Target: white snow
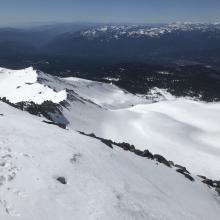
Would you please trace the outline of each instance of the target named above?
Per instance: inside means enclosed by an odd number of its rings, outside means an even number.
[[[203,219],[218,220],[220,215],[220,200],[216,193],[202,183],[195,175],[199,174],[215,179],[219,179],[220,167],[220,103],[205,103],[182,98],[176,98],[163,91],[155,88],[154,92],[163,94],[163,100],[155,103],[140,96],[131,94],[111,84],[102,83],[76,78],[61,79],[35,71],[31,68],[16,71],[0,68],[0,97],[5,97],[14,103],[21,101],[32,101],[39,104],[46,100],[58,103],[63,100],[69,101],[69,106],[63,109],[63,114],[70,123],[67,131],[56,126],[43,123],[44,118],[34,116],[14,108],[0,101],[0,132],[0,220],[51,220],[70,220],[74,219],[109,220],[117,219],[182,220],[189,219],[199,220]],[[97,140],[78,134],[76,130],[82,131],[119,142],[127,142],[134,145],[140,149],[148,149],[186,167],[192,174],[196,181],[192,183],[182,175],[163,165],[122,150],[115,146],[113,150]],[[67,184],[63,185],[55,179],[61,176],[66,178]],[[67,91],[69,95],[67,100]]]
[[[124,151],[117,148],[111,149],[97,140],[81,135],[72,130],[63,130],[53,125],[49,125],[42,122],[43,119],[18,110],[0,102],[0,113],[4,114],[0,119],[0,219],[5,220],[51,220],[86,220],[111,220],[116,219],[135,220],[183,220],[187,219],[198,220],[218,220],[220,215],[220,201],[216,194],[196,178],[195,182],[190,181],[173,170],[165,166]],[[60,176],[66,177],[67,184],[63,185],[55,179]]]
[[[66,98],[66,90],[72,91],[73,100],[67,100],[70,105],[68,108],[63,108],[63,114],[70,123],[68,128],[83,131],[87,133],[94,133],[98,136],[113,140],[117,142],[127,142],[134,145],[140,149],[149,149],[154,153],[158,153],[177,163],[185,166],[192,172],[196,174],[204,175],[213,179],[219,179],[220,167],[220,107],[220,103],[216,103],[210,104],[191,100],[184,98],[175,98],[165,91],[155,88],[152,92],[153,99],[160,102],[152,103],[152,100],[147,100],[143,97],[131,94],[111,84],[97,82],[76,78],[61,79],[39,73],[30,68],[25,70],[17,71],[2,69],[0,76],[0,97],[5,97],[13,102],[17,102],[23,100],[40,103],[44,100],[60,101]],[[43,79],[41,84],[36,81],[38,73],[38,78]],[[33,85],[27,85],[25,82],[34,83]],[[41,90],[43,94],[36,94]],[[14,89],[18,86],[22,87],[19,89]]]
[[[70,127],[74,129],[84,131],[88,133],[94,133],[98,136],[113,140],[119,142],[127,142],[134,145],[140,149],[149,149],[154,153],[158,153],[163,155],[175,162],[183,165],[196,174],[200,174],[215,179],[219,179],[220,167],[220,107],[220,103],[216,103],[210,104],[191,100],[184,98],[176,98],[165,91],[157,89],[155,91],[160,93],[158,100],[163,100],[156,103],[152,103],[141,97],[138,97],[131,94],[124,93],[115,86],[78,79],[71,81],[75,92],[86,99],[91,101],[105,108],[105,110],[96,107],[74,102],[71,106],[71,110],[64,110],[64,114],[70,122]]]
[[[63,110],[65,116],[70,123],[70,128],[90,133],[94,133],[98,136],[113,140],[119,142],[127,142],[134,145],[140,149],[149,149],[154,153],[158,153],[163,155],[175,162],[183,165],[196,174],[204,175],[214,179],[219,179],[220,167],[220,118],[219,114],[220,110],[220,103],[211,104],[194,101],[184,98],[177,99],[165,91],[156,88],[153,90],[154,95],[160,93],[159,97],[155,99],[160,101],[156,103],[151,103],[151,100],[147,100],[142,97],[133,95],[113,85],[104,83],[95,82],[78,78],[69,78],[65,80],[58,80],[48,76],[44,75],[46,86],[60,90],[69,89],[74,91],[75,101],[71,102],[69,108]]]
[[[22,70],[10,70],[2,68],[0,68],[0,96],[1,98],[6,97],[10,102],[15,103],[21,102],[24,101],[32,101],[37,104],[41,104],[45,101],[51,101],[55,103],[58,103],[66,99],[66,91],[64,90],[57,92],[54,91],[48,87],[40,84],[37,81],[37,73],[33,68],[29,68]]]
[[[99,105],[106,108],[111,109],[118,109],[130,107],[136,104],[144,103],[148,103],[147,101],[142,98],[138,96],[133,95],[124,90],[123,90],[112,84],[103,83],[87,80],[74,77],[70,77],[65,79],[72,83],[71,85],[74,86],[74,91],[84,98],[90,100]]]

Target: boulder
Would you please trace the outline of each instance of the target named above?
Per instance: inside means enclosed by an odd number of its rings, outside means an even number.
[[[167,159],[162,156],[158,154],[155,154],[153,157],[154,159],[160,163],[164,163],[163,164],[169,167],[171,167],[170,163],[166,160]]]
[[[63,177],[58,177],[57,180],[59,182],[62,184],[65,184],[63,185],[67,184],[66,179]]]
[[[186,173],[181,169],[179,169],[175,170],[179,173],[180,173],[185,176],[185,177],[191,181],[194,181],[194,178],[190,175],[187,173]]]
[[[109,147],[113,149],[112,142],[111,140],[101,139],[101,142],[108,146]]]
[[[148,150],[144,150],[142,154],[143,157],[146,157],[150,159],[154,159],[154,157],[152,153]]]
[[[213,180],[209,179],[204,179],[206,180],[201,181],[207,185],[212,186],[210,187],[214,187],[214,183]]]
[[[187,168],[177,164],[174,166],[184,171],[184,173],[186,173],[190,174],[190,172],[186,169]]]

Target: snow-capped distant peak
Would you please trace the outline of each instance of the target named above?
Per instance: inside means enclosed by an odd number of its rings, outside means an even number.
[[[11,70],[3,68],[0,68],[0,98],[4,97],[12,103],[25,102],[33,102],[37,104],[41,104],[45,101],[51,101],[54,103],[58,103],[66,99],[67,95],[65,90],[62,90],[57,92],[47,86],[43,85],[38,82],[38,72],[31,67],[21,70]]]
[[[113,39],[117,40],[125,38],[132,38],[155,37],[159,37],[164,35],[168,33],[172,33],[178,31],[195,31],[193,30],[205,32],[206,31],[215,31],[220,29],[219,24],[220,23],[213,23],[205,24],[207,23],[185,22],[175,22],[173,23],[167,24],[154,26],[152,25],[105,25],[85,30],[80,33],[81,37],[83,37],[89,39],[102,39],[109,40]]]

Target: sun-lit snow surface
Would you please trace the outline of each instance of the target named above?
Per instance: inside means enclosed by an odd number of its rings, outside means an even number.
[[[215,103],[211,104],[194,101],[183,98],[177,99],[162,91],[163,101],[152,103],[142,97],[131,94],[113,85],[75,78],[62,79],[39,72],[38,75],[38,85],[53,91],[67,91],[69,106],[63,109],[63,114],[70,123],[68,128],[89,133],[94,133],[98,136],[120,142],[127,142],[134,145],[140,149],[149,149],[154,153],[158,153],[164,156],[168,159],[185,166],[193,173],[203,175],[215,179],[219,179],[220,169],[220,103]],[[1,97],[11,95],[4,90],[7,88],[0,78],[0,85]],[[11,81],[15,88],[20,84],[13,79],[6,77],[9,85]],[[22,94],[15,93],[18,99]],[[34,98],[38,99],[41,94],[39,94]]]
[[[68,85],[74,89],[79,95],[100,105],[106,107],[110,103],[114,103],[114,107],[111,106],[109,110],[98,109],[91,105],[73,102],[69,110],[64,110],[64,114],[68,119],[72,128],[90,133],[93,132],[98,136],[111,139],[120,142],[124,141],[133,144],[140,149],[148,149],[155,153],[159,153],[165,156],[169,159],[186,166],[191,171],[197,174],[202,174],[214,179],[219,179],[220,169],[220,103],[215,103],[211,104],[189,100],[184,98],[176,98],[162,91],[163,99],[166,100],[155,103],[150,103],[140,98],[130,94],[125,94],[115,87],[111,90],[111,85],[76,79],[71,81],[68,80]],[[113,98],[115,93],[118,94],[117,99]],[[124,102],[123,108],[121,108],[120,102]],[[106,88],[110,88],[110,92],[106,92]],[[130,105],[132,100],[134,107]]]
[[[38,81],[36,84],[37,73],[30,68],[29,69],[18,71],[14,71],[2,69],[0,76],[0,97],[5,97],[13,102],[24,101],[32,101],[40,103],[44,100],[51,100],[55,102],[62,101],[65,97],[66,89],[72,96],[71,100],[67,100],[71,106],[63,109],[64,115],[70,123],[69,127],[73,129],[83,131],[89,133],[94,133],[98,136],[120,142],[124,141],[133,144],[140,149],[149,149],[154,153],[158,153],[177,163],[179,163],[185,166],[194,173],[204,175],[214,179],[219,179],[220,167],[220,103],[211,104],[203,103],[181,98],[177,99],[162,91],[163,101],[152,103],[141,97],[133,95],[113,85],[75,78],[61,79],[50,76],[43,73],[38,73]],[[46,92],[42,92],[44,88]],[[62,92],[54,92],[54,90]],[[20,85],[22,87],[17,89]],[[30,85],[31,82],[35,83]]]
[[[74,77],[66,78],[66,80],[70,81],[75,86],[74,91],[84,98],[90,100],[99,105],[106,108],[111,109],[117,109],[124,108],[138,104],[143,103],[147,103],[147,101],[140,97],[136,96],[133,95],[124,90],[120,89],[116,86],[111,84],[106,84],[98,82],[94,82],[89,80],[82,79]]]
[[[203,219],[218,220],[220,215],[220,201],[216,193],[205,185],[194,175],[196,182],[191,182],[182,175],[163,165],[117,148],[112,149],[97,140],[78,134],[75,130],[92,132],[101,137],[111,138],[116,141],[125,141],[134,144],[141,149],[148,148],[154,153],[159,153],[186,167],[195,174],[203,174],[219,180],[220,167],[219,162],[220,157],[219,148],[220,121],[219,116],[220,104],[208,104],[166,96],[170,100],[152,103],[140,97],[128,93],[113,85],[89,81],[76,78],[62,79],[38,72],[28,69],[21,71],[14,71],[2,69],[0,79],[0,96],[15,102],[23,100],[39,102],[40,93],[33,93],[30,88],[27,93],[18,93],[13,90],[19,86],[26,88],[32,82],[39,88],[46,88],[49,93],[45,93],[43,100],[53,99],[48,94],[52,91],[67,91],[67,108],[63,108],[63,113],[70,122],[68,131],[42,122],[43,118],[37,117],[16,109],[0,101],[0,126],[0,219],[9,220],[46,220],[50,219],[57,220],[87,219],[96,220],[101,219],[150,220]],[[67,184],[63,185],[55,179],[61,176],[66,177]]]
[[[49,88],[45,86],[38,83],[37,80],[37,73],[33,68],[29,68],[22,70],[13,71],[2,68],[0,68],[0,97],[4,97],[6,96],[9,101],[13,103],[17,103],[23,101],[32,101],[37,104],[41,104],[45,101],[53,101],[54,103],[58,103],[66,99],[66,94],[65,90],[57,92],[56,92]]]
[[[18,219],[27,220],[61,220],[86,219],[97,220],[101,219],[148,220],[159,220],[163,219],[170,220],[184,219],[205,220],[218,220],[220,215],[220,201],[216,194],[198,180],[192,182],[173,170],[161,164],[157,165],[154,161],[148,160],[117,148],[111,149],[97,140],[81,135],[72,130],[66,130],[43,123],[41,118],[20,111],[0,102],[0,113],[5,115],[0,117],[0,220],[14,220]],[[63,185],[55,179],[60,176],[66,177],[67,185]]]

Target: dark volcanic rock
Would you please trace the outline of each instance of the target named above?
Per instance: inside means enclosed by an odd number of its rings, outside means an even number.
[[[220,190],[220,181],[215,181],[217,180],[213,181],[215,187],[219,188]]]
[[[180,173],[185,176],[185,177],[191,181],[194,181],[194,178],[190,175],[189,174],[184,172],[184,170],[180,169],[175,170],[179,173]]]
[[[148,159],[153,159],[154,157],[152,153],[148,150],[144,150],[142,156],[145,157],[150,158]]]
[[[184,173],[186,173],[190,174],[190,172],[186,169],[187,168],[180,165],[177,164],[174,166],[182,170],[183,170]]]
[[[213,180],[209,179],[204,179],[206,180],[201,181],[207,185],[212,186],[210,187],[214,187],[214,183]]]
[[[139,150],[140,149],[136,149],[133,151],[136,155],[141,156],[143,156],[143,151]]]
[[[169,161],[170,165],[173,166],[175,165],[173,161]]]
[[[57,180],[59,182],[62,184],[65,184],[63,185],[67,184],[66,179],[63,177],[58,177]]]
[[[83,132],[79,132],[80,134],[91,137],[97,139],[101,141],[105,144],[112,148],[112,144],[113,145],[117,146],[127,151],[129,151],[139,156],[149,159],[153,159],[160,163],[162,163],[170,168],[173,167],[179,168],[175,171],[177,172],[183,175],[183,176],[191,181],[195,181],[195,179],[191,176],[189,171],[186,168],[186,167],[176,164],[175,165],[173,161],[169,161],[164,157],[158,154],[153,155],[149,150],[146,150],[142,151],[138,149],[136,149],[134,145],[130,145],[129,143],[117,143],[113,141],[98,137],[94,134],[87,134]],[[198,176],[204,180],[202,182],[214,188],[219,194],[220,196],[220,181],[216,181],[207,179],[205,176]]]
[[[122,148],[127,151],[132,151],[133,153],[135,149],[134,145],[131,145],[127,143],[123,142],[124,143],[115,143],[116,145]]]
[[[66,125],[65,124],[57,123],[51,121],[47,121],[43,120],[44,123],[49,124],[55,125],[61,128],[66,129]]]
[[[208,178],[204,176],[199,175],[197,176],[201,178],[203,183],[210,187],[215,189],[219,196],[220,196],[220,181],[209,179]]]
[[[136,149],[135,148],[133,152],[137,155],[142,156],[140,157],[145,157],[149,159],[153,159],[154,157],[152,153],[148,150],[141,151],[141,150]]]
[[[220,197],[220,188],[216,188],[216,191]]]
[[[63,128],[67,126],[69,123],[67,119],[64,116],[62,112],[62,106],[59,104],[54,103],[50,101],[46,101],[41,104],[37,104],[33,102],[21,102],[15,103],[17,104],[12,103],[4,97],[2,98],[0,98],[0,100],[11,106],[19,109],[25,111],[29,112],[31,114],[39,116],[43,116],[54,123],[55,124]]]
[[[109,147],[113,149],[112,142],[111,140],[100,139],[102,140],[100,141]]]
[[[200,175],[197,176],[200,177],[202,179],[208,179],[204,176]]]
[[[154,157],[154,159],[160,163],[162,163],[169,167],[170,167],[170,165],[169,161],[165,160],[167,159],[162,156],[158,154],[155,154]]]

